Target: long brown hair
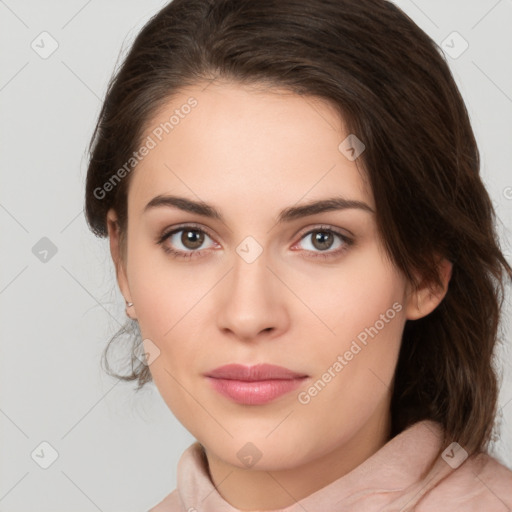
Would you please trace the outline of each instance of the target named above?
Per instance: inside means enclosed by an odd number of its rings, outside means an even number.
[[[127,232],[127,196],[131,172],[106,193],[104,186],[138,147],[149,120],[182,87],[214,79],[226,79],[242,84],[260,84],[327,99],[339,112],[348,130],[364,142],[366,149],[358,161],[363,165],[375,198],[378,231],[393,262],[413,284],[415,271],[431,284],[439,283],[437,256],[442,255],[453,263],[452,277],[444,300],[431,314],[419,320],[406,322],[395,378],[391,409],[393,436],[422,418],[441,422],[449,439],[456,441],[469,452],[485,448],[490,438],[497,401],[497,379],[492,365],[493,351],[497,340],[505,274],[510,278],[512,271],[500,250],[492,203],[479,175],[479,154],[466,107],[447,64],[435,42],[395,5],[384,0],[174,0],[146,23],[111,82],[90,144],[90,162],[87,176],[85,211],[90,228],[97,236],[107,237],[106,214],[111,207],[117,211],[121,235]],[[125,380],[137,380],[139,388],[152,379],[148,367],[133,356],[141,340],[137,325],[127,324],[126,332],[133,334],[131,375],[109,373]]]

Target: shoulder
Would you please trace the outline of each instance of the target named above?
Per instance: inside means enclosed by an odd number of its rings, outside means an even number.
[[[161,501],[152,508],[147,511],[149,512],[182,512],[186,509],[184,509],[177,489],[176,489],[168,495]]]
[[[468,512],[472,511],[501,512],[512,510],[512,471],[502,464],[496,459],[485,453],[480,453],[470,457],[426,494],[416,510],[420,512],[434,511],[461,511]]]

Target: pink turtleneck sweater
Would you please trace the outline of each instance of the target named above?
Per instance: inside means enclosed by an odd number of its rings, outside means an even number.
[[[487,454],[481,453],[470,457],[461,462],[462,451],[457,447],[442,447],[442,430],[440,424],[430,421],[420,421],[390,440],[379,450],[347,474],[299,501],[285,508],[268,512],[388,512],[394,511],[441,512],[512,512],[512,471]],[[223,498],[212,483],[200,444],[195,441],[182,455],[178,463],[177,488],[148,512],[240,512]],[[447,448],[437,459],[433,471],[427,474],[428,467],[442,448]]]

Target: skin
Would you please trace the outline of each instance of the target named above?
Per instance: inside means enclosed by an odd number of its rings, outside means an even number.
[[[355,161],[348,160],[337,147],[348,136],[336,111],[326,101],[271,89],[257,89],[224,81],[182,89],[148,124],[147,135],[193,95],[199,104],[139,163],[133,173],[128,195],[128,231],[126,253],[121,248],[115,210],[108,211],[110,245],[121,292],[134,306],[127,309],[129,316],[138,320],[144,340],[148,338],[161,353],[149,366],[154,382],[171,411],[206,449],[210,476],[223,498],[236,508],[248,510],[282,508],[318,490],[354,469],[390,439],[390,403],[393,378],[405,322],[428,315],[445,296],[452,268],[444,259],[440,263],[445,288],[435,290],[425,287],[414,290],[389,259],[376,230],[375,213],[354,209],[324,212],[276,225],[277,215],[284,208],[337,195],[364,202],[375,211],[373,195]],[[234,362],[249,365],[265,362],[280,365],[309,376],[298,389],[264,405],[238,405],[213,390],[202,374],[219,366]],[[363,330],[373,325],[397,302],[402,308],[307,405],[299,402],[297,394],[318,381]],[[206,230],[199,258],[174,258],[155,242],[161,233],[183,223],[195,223]],[[145,205],[159,194],[173,194],[210,203],[222,212],[226,222],[164,206],[144,212]],[[355,241],[351,246],[335,235],[322,251],[310,231],[325,224]],[[253,263],[247,263],[235,250],[248,235],[255,239],[263,251]],[[247,467],[236,454],[249,441],[263,454],[255,466]],[[180,251],[198,251],[178,233],[164,243]],[[345,245],[346,251],[325,260],[314,255],[335,251]]]

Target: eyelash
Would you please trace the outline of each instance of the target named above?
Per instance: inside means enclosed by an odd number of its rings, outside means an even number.
[[[181,251],[176,250],[164,245],[164,242],[174,234],[184,231],[192,231],[205,234],[212,239],[214,238],[205,230],[193,224],[187,224],[172,229],[163,233],[157,241],[157,244],[162,245],[163,250],[173,257],[178,258],[191,259],[195,257],[202,257],[204,252],[208,251],[208,249],[199,250]],[[354,244],[353,240],[328,226],[319,226],[302,235],[300,239],[301,240],[314,233],[319,232],[333,234],[339,237],[344,244],[342,248],[330,252],[322,251],[307,257],[326,259],[335,258],[345,252],[348,248]]]

